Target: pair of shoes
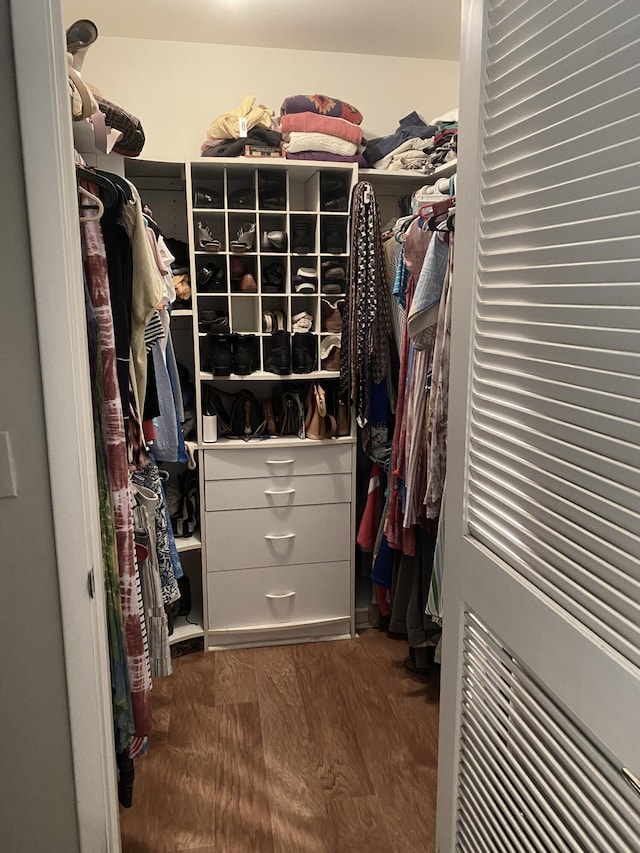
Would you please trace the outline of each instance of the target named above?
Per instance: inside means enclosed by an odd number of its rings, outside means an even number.
[[[248,375],[258,369],[259,363],[258,336],[251,334],[228,334],[210,333],[209,338],[209,353],[211,372],[217,376],[228,376],[232,373],[240,375]]]
[[[346,271],[342,265],[332,260],[327,260],[322,262],[321,267],[321,289],[323,293],[330,294],[339,294],[345,292],[346,284]]]
[[[342,312],[344,309],[345,299],[338,300],[335,304],[323,298],[321,307],[322,317],[322,331],[336,333],[341,333],[342,329]]]
[[[292,224],[291,247],[292,253],[299,254],[309,254],[315,251],[316,236],[315,233],[315,220],[303,219],[296,219]]]
[[[321,179],[320,194],[321,208],[327,211],[342,212],[346,212],[348,208],[347,191],[347,187],[344,181],[327,176],[325,179]]]
[[[315,293],[317,286],[317,274],[315,269],[311,267],[299,267],[293,278],[293,282],[296,293]]]
[[[331,334],[322,339],[320,351],[321,363],[321,369],[331,371],[340,371],[341,343],[341,335],[337,334]]]
[[[287,375],[293,373],[303,374],[312,372],[316,363],[316,337],[310,332],[295,333],[292,337],[289,332],[284,330],[274,331],[271,337],[271,346],[269,354],[265,362],[265,370],[278,375]]]
[[[201,250],[213,253],[218,253],[221,249],[221,241],[215,238],[210,226],[206,221],[198,220],[197,222],[198,236],[198,245]]]
[[[198,271],[196,278],[196,284],[198,292],[204,293],[209,292],[225,292],[225,274],[223,269],[214,264],[207,264]]]
[[[266,252],[275,252],[273,251],[284,252],[287,250],[287,235],[286,231],[273,230],[269,231],[262,231],[261,242],[261,251]]]
[[[248,269],[244,261],[238,258],[231,258],[231,274],[232,288],[235,292],[248,293],[253,293],[257,292],[257,284],[254,277]]]
[[[263,293],[285,293],[286,272],[284,265],[279,262],[273,262],[262,267],[262,289]]]
[[[241,254],[245,253],[252,250],[255,236],[256,228],[255,222],[251,223],[244,223],[237,233],[237,237],[230,245],[231,252]]]
[[[269,333],[284,330],[286,325],[284,312],[280,310],[276,310],[272,311],[263,311],[263,331]]]
[[[346,252],[346,241],[347,237],[346,230],[347,225],[346,218],[324,217],[322,224],[321,244],[323,252],[330,254],[340,254]]]
[[[212,310],[204,310],[199,312],[198,317],[198,322],[199,332],[204,334],[209,333],[227,334],[230,332],[229,321],[227,314]]]
[[[313,315],[303,311],[293,316],[292,321],[292,333],[308,332],[312,330],[313,324]]]
[[[260,208],[266,210],[284,210],[286,206],[286,201],[285,182],[281,177],[271,178],[267,177],[263,174],[259,174],[259,182],[258,187]]]
[[[221,194],[216,190],[200,187],[195,188],[194,197],[194,208],[223,208],[223,199]]]

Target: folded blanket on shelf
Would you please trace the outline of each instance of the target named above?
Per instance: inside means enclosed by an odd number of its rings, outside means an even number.
[[[293,132],[289,134],[289,141],[284,143],[286,150],[293,153],[310,150],[319,151],[326,151],[330,153],[352,156],[357,153],[358,147],[355,143],[344,140],[337,137],[322,133],[313,133]]]
[[[281,107],[281,115],[308,112],[341,118],[359,126],[364,118],[356,108],[344,101],[319,94],[312,95],[296,95],[285,98]]]
[[[284,134],[293,132],[320,133],[340,138],[357,145],[361,143],[363,135],[362,130],[356,125],[344,119],[307,112],[294,114],[286,114],[281,117],[282,133]]]
[[[415,111],[400,120],[398,128],[393,134],[368,141],[365,154],[369,163],[373,164],[386,156],[407,140],[417,138],[425,139],[433,137],[438,131],[438,127],[426,124]]]
[[[213,138],[238,139],[240,135],[239,130],[239,119],[243,117],[246,121],[247,131],[259,125],[268,129],[271,125],[274,112],[263,105],[254,106],[256,98],[250,95],[245,95],[241,101],[238,107],[217,117],[210,125],[207,132],[207,136]]]
[[[428,152],[432,151],[432,143],[430,139],[412,138],[414,139],[407,139],[381,159],[373,163],[374,169],[389,169],[394,162],[403,155],[408,152],[415,151],[419,152],[419,156],[426,157]]]
[[[350,156],[335,154],[323,151],[303,151],[294,153],[286,152],[286,158],[293,160],[302,160],[328,162],[356,163],[362,168],[367,168],[368,164],[362,154],[357,154]]]

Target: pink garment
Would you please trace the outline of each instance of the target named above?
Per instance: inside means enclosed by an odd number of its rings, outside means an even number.
[[[107,467],[113,502],[120,580],[120,589],[128,669],[136,736],[143,737],[152,733],[151,685],[144,648],[142,625],[143,614],[139,610],[134,544],[133,519],[123,415],[117,376],[114,335],[105,246],[99,222],[82,222],[81,231],[83,242],[84,264],[88,290],[97,320],[100,334],[107,450]]]
[[[286,114],[281,117],[282,133],[299,132],[317,132],[341,138],[357,145],[361,143],[363,135],[361,128],[345,119],[317,114],[309,112]]]

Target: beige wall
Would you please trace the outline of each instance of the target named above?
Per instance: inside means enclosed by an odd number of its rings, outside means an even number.
[[[8,3],[0,3],[0,183],[3,192],[0,208],[0,253],[4,269],[0,320],[0,430],[9,430],[17,469],[18,497],[0,499],[0,573],[1,581],[0,642],[0,724],[2,728],[0,766],[0,849],[14,853],[73,853],[79,849],[77,828],[59,599],[48,474],[34,300],[8,7]]]
[[[107,98],[120,104],[141,118],[148,139],[142,156],[151,159],[197,157],[209,123],[217,115],[236,106],[244,94],[251,94],[277,112],[284,97],[292,94],[317,92],[346,99],[364,114],[363,130],[371,137],[393,132],[399,119],[415,108],[426,120],[458,105],[459,62],[368,55],[271,49],[105,37],[100,37],[87,54],[83,71],[85,79],[95,84]]]

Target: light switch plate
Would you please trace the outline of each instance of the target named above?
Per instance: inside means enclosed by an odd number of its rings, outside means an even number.
[[[8,431],[0,431],[0,498],[17,496],[17,480],[9,433]]]

